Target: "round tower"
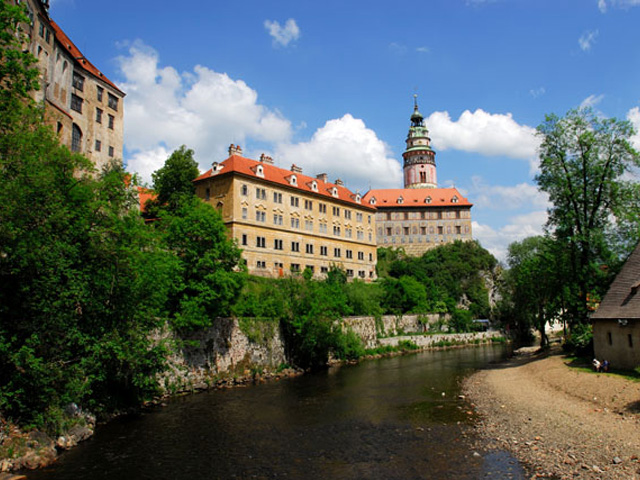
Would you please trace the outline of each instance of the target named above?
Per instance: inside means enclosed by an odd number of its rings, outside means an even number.
[[[437,188],[437,183],[435,157],[435,153],[430,146],[430,139],[428,135],[428,130],[424,124],[424,118],[418,109],[417,100],[417,95],[414,95],[414,110],[411,116],[411,123],[406,141],[406,149],[403,154],[404,163],[403,167],[404,177],[404,188]]]

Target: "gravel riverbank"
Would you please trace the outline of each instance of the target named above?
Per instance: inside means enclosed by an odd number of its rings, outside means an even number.
[[[528,351],[506,362],[475,373],[465,381],[464,390],[479,417],[476,427],[484,440],[482,447],[489,450],[508,450],[529,468],[534,478],[585,479],[640,479],[640,383],[616,375],[583,371],[577,368],[558,350],[543,355]]]

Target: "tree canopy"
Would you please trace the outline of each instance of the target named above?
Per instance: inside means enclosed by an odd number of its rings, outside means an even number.
[[[549,194],[551,205],[547,227],[548,231],[566,250],[570,268],[566,282],[572,290],[567,311],[572,323],[586,321],[588,311],[587,300],[588,295],[602,295],[610,279],[606,272],[613,271],[639,239],[640,219],[637,208],[640,191],[637,183],[627,179],[627,175],[640,165],[640,155],[631,146],[630,139],[634,132],[630,122],[600,117],[591,109],[570,110],[563,119],[553,115],[547,116],[544,123],[537,128],[542,141],[540,151],[540,172],[536,178],[539,188]]]
[[[182,145],[169,156],[162,167],[152,174],[153,183],[153,187],[157,195],[157,206],[173,211],[177,210],[183,201],[189,202],[194,195],[195,191],[193,180],[199,175],[199,171],[197,163],[193,157],[194,151]]]

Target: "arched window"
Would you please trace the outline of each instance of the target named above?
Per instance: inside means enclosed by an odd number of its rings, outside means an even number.
[[[72,133],[71,150],[74,152],[81,152],[82,136],[82,132],[78,125],[74,123],[72,126]]]

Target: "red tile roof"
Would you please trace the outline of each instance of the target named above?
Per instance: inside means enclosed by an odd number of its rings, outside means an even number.
[[[235,154],[218,164],[216,173],[211,169],[196,178],[194,182],[202,181],[220,175],[228,174],[232,172],[260,179],[299,190],[303,192],[315,194],[349,203],[370,209],[376,208],[370,205],[363,200],[359,204],[356,200],[358,194],[352,192],[344,186],[338,185],[292,171],[280,168],[271,164],[250,159]],[[263,177],[258,176],[256,172],[259,166],[263,166]],[[296,176],[296,184],[291,183],[292,176]],[[338,196],[333,196],[332,192],[335,187]],[[317,190],[313,190],[312,185],[316,181]]]
[[[146,212],[146,202],[150,200],[154,200],[157,198],[157,194],[153,190],[138,186],[136,186],[138,193],[140,209],[142,213]]]
[[[456,188],[417,188],[413,189],[384,189],[370,190],[364,195],[363,202],[369,203],[375,197],[375,206],[378,208],[390,207],[399,208],[414,208],[419,206],[442,207],[471,207],[472,205],[467,198],[463,197]],[[453,201],[455,196],[458,201]]]
[[[49,19],[49,22],[54,32],[56,39],[63,47],[74,59],[76,64],[89,73],[109,85],[124,96],[125,94],[113,83],[97,68],[85,57],[64,32],[53,20]]]

